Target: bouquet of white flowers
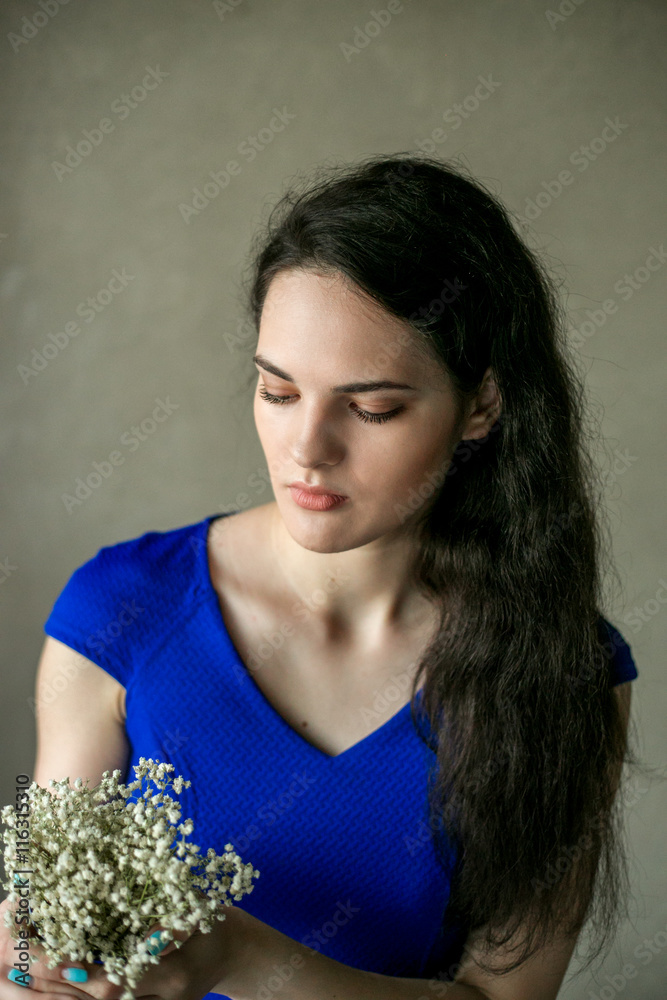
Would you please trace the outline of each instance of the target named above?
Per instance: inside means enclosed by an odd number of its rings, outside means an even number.
[[[219,857],[211,847],[203,859],[198,846],[185,841],[195,828],[191,819],[177,825],[182,807],[165,792],[170,783],[177,795],[192,783],[179,776],[172,781],[164,777],[174,766],[141,757],[133,784],[118,784],[122,771],[104,772],[101,783],[90,790],[78,777],[71,788],[68,777],[43,789],[34,782],[29,786],[29,807],[24,811],[10,804],[1,809],[0,818],[8,829],[0,834],[5,843],[4,857],[10,905],[5,913],[5,924],[27,952],[27,933],[20,928],[30,922],[52,968],[63,961],[100,961],[111,983],[126,983],[121,1000],[134,1000],[133,990],[148,964],[160,961],[151,951],[145,935],[156,922],[162,927],[160,941],[182,946],[170,931],[210,932],[216,919],[225,920],[224,908],[231,905],[227,892],[237,901],[253,889],[252,878],[261,874],[249,864],[243,864],[230,843],[225,845],[226,853]],[[137,801],[126,802],[133,792],[140,790],[145,776],[160,790],[154,794],[149,785]]]

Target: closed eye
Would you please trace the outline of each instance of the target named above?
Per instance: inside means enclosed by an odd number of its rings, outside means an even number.
[[[383,413],[372,413],[363,410],[353,404],[354,408],[353,411],[360,420],[367,422],[383,423],[390,419],[402,411],[405,408],[401,405],[394,409]],[[284,396],[279,396],[269,393],[264,386],[260,386],[258,390],[260,397],[270,404],[285,404],[295,397],[290,395]]]

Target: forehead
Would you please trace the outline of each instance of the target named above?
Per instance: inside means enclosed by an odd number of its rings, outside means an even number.
[[[424,384],[442,384],[444,374],[422,337],[408,322],[392,315],[339,272],[332,275],[306,270],[290,270],[278,273],[270,282],[261,316],[257,350],[288,371],[301,374],[319,371],[333,380],[334,375],[340,376],[340,381],[373,373],[376,378],[379,371],[389,378],[413,378]]]

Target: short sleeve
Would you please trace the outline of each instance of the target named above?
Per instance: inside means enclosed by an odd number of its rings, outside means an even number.
[[[56,600],[44,626],[44,631],[100,666],[126,688],[172,631],[177,630],[182,619],[202,596],[202,585],[197,573],[199,549],[206,544],[207,520],[165,531],[150,531],[134,538],[101,548],[96,555],[73,572]]]
[[[638,674],[637,668],[632,655],[631,648],[619,630],[601,616],[600,621],[600,632],[606,654],[609,658],[610,680],[610,685],[614,686],[637,678]]]
[[[132,675],[132,643],[137,640],[146,608],[140,600],[136,568],[129,557],[127,542],[100,549],[96,555],[74,571],[56,600],[44,626],[45,633],[57,639],[95,663],[126,687]]]

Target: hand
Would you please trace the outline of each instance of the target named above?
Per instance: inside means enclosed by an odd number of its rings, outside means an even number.
[[[174,938],[159,954],[159,964],[149,964],[133,989],[135,997],[163,998],[170,1000],[200,1000],[208,990],[198,993],[191,991],[196,985],[192,976],[183,976],[187,964],[189,974],[196,968],[199,980],[211,966],[210,955],[208,966],[201,952],[201,948],[193,948],[191,942],[212,937],[213,931],[207,936],[196,930],[192,933],[172,931]],[[118,1000],[125,989],[125,983],[117,984],[110,982],[103,967],[95,963],[66,960],[52,968],[48,967],[46,954],[41,946],[31,944],[30,989],[41,993],[38,1000],[44,1000],[51,994],[55,1000],[67,1000],[68,995],[79,1000]],[[147,939],[156,931],[162,929],[161,925],[155,923],[146,934]],[[65,973],[71,974],[70,969],[78,977],[73,981],[65,977]],[[190,947],[184,957],[180,952],[185,950],[189,943]],[[217,967],[212,977],[216,979]]]
[[[27,988],[28,977],[16,968],[14,964],[17,960],[16,941],[11,935],[10,928],[5,926],[4,915],[7,910],[16,912],[16,905],[12,906],[6,897],[0,904],[0,1000],[25,1000],[25,992]],[[77,992],[63,982],[61,991],[60,984],[55,984],[52,993],[58,992],[58,996],[52,1000],[68,1000],[68,996],[73,998]],[[10,972],[20,978],[17,982],[12,981],[9,977]],[[33,945],[31,940],[29,951],[33,954]],[[33,933],[26,933],[27,937],[32,937]],[[25,929],[26,925],[22,923],[21,928]]]
[[[237,907],[225,907],[225,921],[216,920],[211,931],[207,935],[198,930],[189,934],[184,931],[172,931],[174,938],[160,953],[158,965],[149,965],[133,990],[135,997],[153,1000],[199,1000],[215,987],[230,966],[230,958],[235,950],[229,928],[235,921],[229,917]],[[39,1000],[90,1000],[91,996],[99,1000],[118,1000],[125,988],[124,984],[117,985],[109,981],[103,967],[94,963],[66,961],[50,969],[47,964],[48,959],[43,949],[35,940],[30,943],[30,989],[41,993]],[[15,960],[15,943],[4,923],[0,930],[0,956],[2,960],[0,983],[0,1000],[23,1000],[18,991],[27,987],[10,982],[7,976]],[[85,981],[73,983],[62,977],[67,968],[81,970],[87,975]],[[0,921],[9,904],[5,900],[0,907]],[[147,937],[162,926],[156,923],[148,932]]]

